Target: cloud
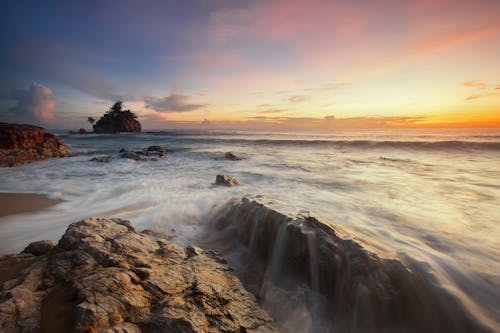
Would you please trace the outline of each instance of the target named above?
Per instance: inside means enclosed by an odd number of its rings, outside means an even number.
[[[465,81],[461,83],[463,84],[462,85],[466,87],[477,88],[485,88],[487,84],[481,81]]]
[[[290,96],[288,99],[289,102],[294,103],[299,103],[308,100],[309,98],[308,96],[300,95],[293,95],[295,96]]]
[[[268,110],[263,110],[258,112],[258,113],[263,114],[273,114],[285,112],[287,110],[275,109],[266,109]]]
[[[500,93],[496,92],[489,92],[491,93],[476,94],[467,96],[465,99],[466,101],[470,100],[474,100],[486,97],[495,96],[496,96],[500,95]]]
[[[17,101],[17,105],[10,108],[9,111],[15,121],[22,122],[34,123],[43,122],[50,122],[54,120],[55,107],[56,99],[53,94],[52,90],[38,83],[32,83],[27,90],[21,89],[13,89],[11,92],[11,98]]]
[[[186,95],[180,94],[172,94],[162,98],[158,98],[149,96],[144,98],[144,100],[146,103],[146,108],[152,109],[158,112],[187,112],[194,111],[207,106],[207,104],[199,104],[189,103],[190,97]]]

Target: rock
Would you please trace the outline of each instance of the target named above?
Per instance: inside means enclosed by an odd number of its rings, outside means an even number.
[[[61,139],[50,133],[46,132],[44,128],[28,125],[0,123],[0,166],[7,167],[17,166],[34,161],[41,160],[53,157],[63,157],[68,156],[68,148]]]
[[[22,252],[23,253],[28,253],[37,256],[43,255],[49,253],[55,246],[55,245],[52,241],[48,240],[44,240],[42,241],[38,241],[30,243]]]
[[[93,126],[94,132],[97,133],[108,133],[108,134],[124,132],[141,132],[141,125],[137,119],[136,115],[129,110],[122,110],[122,102],[117,102],[111,107],[109,111],[102,116]]]
[[[287,216],[258,202],[245,199],[227,205],[213,222],[214,229],[208,230],[208,236],[216,234],[217,242],[209,245],[219,244],[226,257],[234,259],[236,254],[245,260],[243,266],[240,261],[233,262],[233,266],[242,268],[237,273],[250,291],[256,292],[272,316],[290,322],[293,318],[292,313],[302,307],[308,310],[312,327],[307,331],[372,332],[482,332],[488,331],[464,309],[462,303],[443,288],[437,286],[434,279],[427,280],[422,271],[408,262],[382,258],[364,248],[351,238],[340,233],[331,226],[309,216]],[[295,298],[308,301],[297,302],[297,307],[292,306]]]
[[[86,134],[86,130],[84,128],[80,128],[78,132],[78,134],[82,134],[80,135],[85,134]]]
[[[239,157],[230,152],[226,152],[224,157],[229,160],[236,161],[241,160],[243,159]]]
[[[217,175],[216,178],[216,185],[222,185],[230,187],[232,187],[240,185],[239,181],[235,178],[231,176],[225,175]]]
[[[91,161],[102,163],[110,163],[115,158],[111,155],[105,155],[107,156],[95,157],[90,160]]]
[[[0,331],[5,332],[37,332],[52,310],[46,306],[61,307],[53,300],[62,299],[54,296],[61,291],[67,295],[64,305],[74,317],[67,331],[77,332],[251,332],[274,332],[278,330],[270,318],[257,304],[255,299],[230,272],[227,265],[214,260],[197,248],[184,249],[165,240],[153,238],[144,233],[138,233],[133,225],[128,221],[117,219],[99,219],[89,218],[70,225],[56,247],[46,256],[36,257],[34,264],[15,279],[4,282],[0,298]]]
[[[163,157],[167,155],[167,149],[159,146],[151,146],[145,149],[137,151],[129,151],[125,149],[121,149],[119,152],[121,158],[132,159],[138,161],[157,161]]]

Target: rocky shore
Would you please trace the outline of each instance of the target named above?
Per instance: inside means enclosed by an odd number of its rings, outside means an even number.
[[[436,283],[434,279],[411,262],[382,258],[364,248],[350,237],[309,215],[291,216],[285,215],[256,201],[244,198],[239,201],[229,203],[213,219],[211,230],[204,246],[218,248],[225,256],[247,288],[258,297],[263,306],[287,331],[318,332],[489,332],[488,328],[481,325],[464,308],[460,301]]]
[[[32,244],[21,254],[0,257],[2,268],[10,267],[0,273],[2,286],[0,297],[0,332],[155,332],[164,331],[175,332],[273,332],[278,330],[272,320],[257,304],[253,295],[246,291],[227,265],[216,253],[193,247],[181,248],[148,232],[138,232],[130,222],[118,219],[97,219],[89,218],[70,225],[56,246],[47,241]]]
[[[16,124],[0,123],[0,166],[5,167],[10,167],[17,166],[31,162],[56,157],[65,157],[69,155],[68,148],[64,142],[53,134],[46,132],[44,128],[31,125],[21,124]]]

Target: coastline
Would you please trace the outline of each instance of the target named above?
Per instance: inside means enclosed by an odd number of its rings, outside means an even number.
[[[52,199],[44,195],[32,193],[0,193],[0,218],[7,216],[24,213],[32,213],[42,211],[56,205],[62,200]]]

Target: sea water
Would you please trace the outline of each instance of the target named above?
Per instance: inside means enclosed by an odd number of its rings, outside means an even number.
[[[405,259],[434,277],[440,285],[458,298],[472,315],[491,328],[499,327],[500,309],[500,130],[390,130],[307,132],[189,131],[172,130],[134,134],[104,135],[61,135],[75,157],[37,162],[14,168],[3,168],[0,172],[0,192],[40,193],[60,199],[61,203],[43,212],[0,217],[0,254],[21,251],[29,242],[42,239],[58,240],[70,223],[88,217],[119,217],[133,221],[138,229],[176,230],[174,241],[182,245],[196,243],[209,215],[232,198],[259,197],[286,214],[309,213],[325,222],[341,226],[365,247],[383,257]],[[90,158],[109,154],[116,156],[120,148],[141,149],[151,145],[165,146],[169,151],[168,156],[160,161],[143,162],[117,158],[110,163],[91,162]],[[216,174],[226,174],[238,178],[243,185],[233,188],[214,186]],[[224,160],[224,153],[229,151],[241,157],[241,161]]]

